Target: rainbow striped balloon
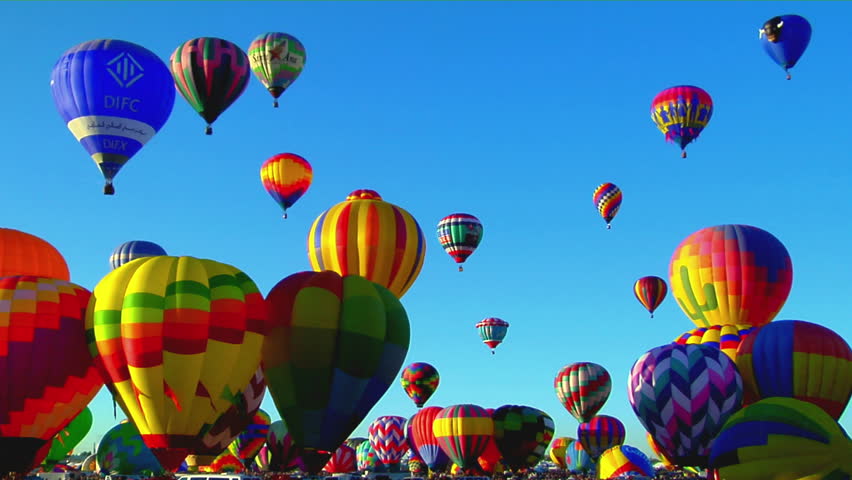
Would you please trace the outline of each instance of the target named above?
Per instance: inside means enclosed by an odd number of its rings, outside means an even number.
[[[628,398],[634,411],[646,430],[651,434],[664,455],[676,466],[706,467],[711,442],[726,420],[742,406],[742,378],[733,361],[718,349],[705,345],[687,345],[669,344],[652,349],[641,356],[632,367],[629,379]]]
[[[599,462],[599,473],[598,478],[603,479],[607,479],[630,474],[648,477],[655,477],[655,472],[649,458],[637,448],[627,445],[619,445],[606,450],[601,456]]]
[[[697,86],[683,85],[665,89],[653,99],[651,107],[651,119],[665,136],[666,142],[673,142],[682,149],[682,158],[686,158],[686,146],[697,138],[710,121],[713,111],[713,103],[709,94]]]
[[[291,153],[281,153],[271,157],[262,164],[260,172],[261,182],[266,190],[283,211],[283,218],[287,219],[287,209],[293,206],[297,200],[303,196],[311,185],[313,177],[312,167],[308,161],[299,155]]]
[[[554,387],[559,400],[569,413],[581,423],[590,421],[600,410],[607,400],[611,392],[611,378],[609,373],[603,366],[589,362],[578,362],[562,367],[554,379]]]
[[[228,447],[229,451],[238,458],[243,461],[251,461],[258,453],[261,447],[266,443],[271,421],[270,415],[261,409],[254,414],[252,419],[245,429],[238,435]]]
[[[712,325],[749,325],[757,327],[768,323],[776,316],[788,297],[792,284],[792,262],[784,245],[770,233],[756,227],[744,225],[720,225],[702,229],[690,235],[679,244],[672,255],[669,268],[669,282],[673,295],[683,311],[697,327],[708,327]]]
[[[667,293],[667,287],[666,283],[662,278],[655,276],[645,276],[636,281],[633,288],[634,294],[637,299],[646,309],[650,314],[650,318],[654,318],[654,312],[664,300]]]
[[[746,404],[768,397],[788,397],[810,402],[820,407],[836,420],[840,419],[852,395],[852,350],[843,337],[823,326],[800,320],[780,320],[764,326],[744,339],[739,346],[736,363],[743,378]]]
[[[742,340],[757,328],[746,325],[712,325],[714,326],[696,328],[684,333],[673,340],[673,343],[684,345],[697,344],[709,345],[718,348],[733,360],[736,360],[737,354],[737,350]]]
[[[312,268],[316,271],[331,270],[343,275],[359,275],[387,288],[399,298],[411,287],[419,274],[425,258],[426,246],[425,236],[413,216],[400,207],[384,201],[378,193],[372,190],[356,190],[348,195],[346,200],[333,206],[324,212],[314,221],[308,236],[308,255]]]
[[[710,467],[718,470],[723,480],[781,480],[796,479],[819,480],[847,480],[852,478],[852,441],[840,425],[821,409],[810,403],[790,398],[775,397],[762,400],[739,411],[728,420],[714,441],[709,460]]]
[[[621,189],[614,184],[607,182],[596,187],[593,194],[593,202],[600,214],[607,224],[607,229],[611,228],[611,222],[617,214],[623,199],[623,195]]]
[[[484,452],[494,433],[494,422],[488,412],[480,406],[469,404],[461,404],[444,408],[436,417],[433,423],[433,431],[441,448],[459,468],[468,471],[473,468],[478,468],[477,458]]]
[[[605,415],[594,416],[590,421],[579,424],[577,432],[577,441],[581,443],[584,449],[593,460],[597,461],[603,452],[612,447],[623,444],[625,439],[626,433],[625,428],[622,422],[616,418]]]

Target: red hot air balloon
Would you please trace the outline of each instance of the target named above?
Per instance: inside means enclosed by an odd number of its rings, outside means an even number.
[[[379,461],[392,471],[399,471],[401,459],[408,449],[408,445],[405,439],[405,428],[406,418],[398,416],[381,416],[371,423],[368,429],[369,442],[376,453]]]
[[[440,447],[438,440],[433,431],[433,423],[439,412],[444,409],[441,407],[430,406],[420,410],[411,418],[410,425],[413,442],[418,454],[432,471],[445,467],[450,460]]]
[[[667,287],[666,283],[662,278],[655,276],[644,276],[636,281],[633,288],[637,300],[649,311],[651,319],[654,317],[653,313],[663,301],[667,293]]]

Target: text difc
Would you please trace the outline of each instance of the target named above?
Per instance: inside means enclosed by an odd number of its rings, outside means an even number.
[[[130,97],[122,96],[104,95],[104,107],[108,109],[129,110],[132,112],[138,112],[138,106],[141,100]]]

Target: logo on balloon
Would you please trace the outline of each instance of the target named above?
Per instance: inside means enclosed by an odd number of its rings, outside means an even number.
[[[126,52],[122,52],[107,63],[107,70],[113,78],[121,87],[125,88],[129,87],[144,76],[144,70],[140,64],[136,60],[133,56]]]

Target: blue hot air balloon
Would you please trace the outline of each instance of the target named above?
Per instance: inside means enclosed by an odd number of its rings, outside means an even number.
[[[105,178],[104,194],[114,194],[113,180],[123,165],[147,143],[158,132],[168,119],[174,105],[175,89],[171,73],[163,61],[152,52],[138,45],[120,40],[100,39],[82,43],[65,52],[55,65],[51,75],[51,87],[56,107],[71,132],[90,154]]]
[[[152,242],[140,240],[135,240],[126,242],[115,248],[109,259],[111,267],[114,270],[122,265],[138,258],[157,256],[165,256],[167,254],[164,248]]]
[[[808,46],[812,31],[810,24],[805,18],[797,15],[783,15],[774,17],[765,22],[763,26],[759,31],[759,37],[762,45],[767,54],[780,66],[787,72],[787,80],[791,78],[788,70],[795,66],[797,62]]]

